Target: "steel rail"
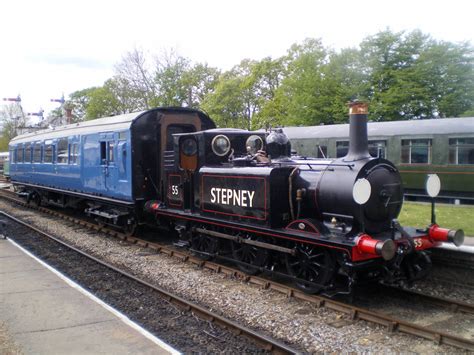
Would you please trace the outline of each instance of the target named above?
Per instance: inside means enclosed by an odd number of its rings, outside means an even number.
[[[469,314],[474,314],[474,305],[464,302],[450,299],[446,299],[441,297],[430,295],[425,294],[421,292],[404,288],[397,287],[389,285],[381,284],[380,286],[394,291],[413,296],[419,297],[424,299],[428,302],[433,304],[439,306],[449,309],[454,312],[464,313]]]
[[[293,298],[312,303],[317,307],[323,307],[346,314],[352,320],[363,320],[386,327],[389,332],[398,332],[412,335],[433,341],[438,344],[444,344],[449,345],[474,352],[474,341],[444,332],[432,329],[399,319],[383,313],[376,312],[358,307],[322,296],[316,295],[310,295],[294,288],[277,282],[260,277],[248,275],[240,271],[230,267],[212,262],[203,260],[186,252],[180,251],[166,245],[162,245],[158,243],[146,241],[136,237],[128,236],[113,229],[105,228],[89,222],[69,216],[63,214],[40,206],[38,210],[58,217],[68,221],[77,223],[87,228],[102,232],[109,235],[142,247],[146,247],[161,253],[218,273],[237,278],[245,282],[259,286],[265,289],[271,289],[284,294],[289,298]],[[31,207],[23,201],[10,197],[6,197],[9,199],[24,206]],[[473,305],[465,304],[466,307],[474,309]],[[456,306],[451,306],[453,310],[460,309]],[[425,294],[424,297],[431,297]],[[446,304],[449,300],[444,300]],[[471,313],[470,309],[467,313]]]
[[[191,312],[198,317],[208,322],[214,323],[228,329],[238,335],[244,336],[252,340],[265,350],[277,354],[295,354],[299,352],[293,348],[281,342],[237,323],[207,309],[170,292],[159,286],[152,284],[91,255],[50,234],[35,227],[17,218],[0,210],[1,215],[48,238],[73,251],[103,266],[116,272],[157,292],[163,298],[167,301],[177,306],[184,311]]]

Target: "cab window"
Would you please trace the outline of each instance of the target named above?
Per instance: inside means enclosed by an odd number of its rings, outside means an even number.
[[[173,125],[175,124],[167,126],[167,133],[166,150],[168,151],[173,150],[173,134],[186,133],[196,132],[194,126],[190,125]]]

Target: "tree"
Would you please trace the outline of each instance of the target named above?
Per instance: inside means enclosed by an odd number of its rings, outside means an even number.
[[[62,107],[58,107],[49,112],[46,119],[43,124],[48,125],[49,127],[50,124],[55,126],[63,124],[64,115]]]
[[[88,93],[89,99],[86,108],[85,120],[88,120],[138,111],[142,109],[142,101],[143,97],[137,92],[133,90],[130,90],[130,83],[125,79],[121,77],[114,77],[107,80],[102,87],[95,88]]]
[[[89,104],[91,97],[92,93],[98,88],[96,87],[93,87],[84,89],[73,92],[69,96],[69,100],[67,100],[67,104],[72,108],[73,118],[76,121],[81,121],[85,119],[87,108]]]
[[[252,62],[250,69],[249,75],[245,83],[248,111],[252,115],[248,117],[249,123],[249,129],[257,129],[277,124],[274,119],[274,106],[270,103],[274,103],[276,92],[284,77],[284,58],[279,58],[274,60],[270,57],[267,57],[258,62]]]
[[[421,54],[414,69],[424,75],[419,75],[419,85],[428,90],[430,94],[429,98],[433,104],[433,108],[428,117],[435,115],[442,117],[457,117],[467,111],[474,109],[474,48],[467,43],[456,44],[448,42],[437,42]]]
[[[182,106],[186,101],[188,93],[182,82],[182,77],[190,68],[190,60],[179,55],[176,52],[172,51],[171,52],[162,54],[161,57],[156,59],[156,70],[154,75],[154,79],[157,87],[157,94],[153,102],[154,106]]]
[[[94,119],[104,117],[115,115],[122,113],[120,109],[120,104],[118,99],[115,94],[114,89],[116,85],[113,79],[108,79],[102,87],[97,88],[90,93],[90,99],[86,109],[86,120]]]
[[[366,95],[370,101],[370,117],[375,120],[397,120],[406,119],[457,116],[473,107],[474,94],[473,75],[473,48],[466,43],[462,44],[455,44],[447,42],[438,42],[419,31],[394,33],[386,30],[364,40],[360,46],[364,64],[364,70],[369,76],[369,80],[366,90]]]
[[[127,53],[116,67],[116,75],[99,88],[90,88],[73,93],[70,100],[78,117],[85,116],[89,119],[101,116],[145,109],[154,106],[185,106],[206,109],[220,126],[256,129],[270,125],[312,125],[345,122],[347,115],[347,102],[356,98],[369,101],[369,118],[373,120],[393,120],[466,115],[474,111],[474,100],[473,47],[466,43],[438,42],[420,31],[406,32],[393,32],[388,29],[364,39],[358,48],[346,48],[337,52],[323,46],[321,40],[310,38],[292,45],[285,56],[277,59],[265,58],[259,61],[245,59],[228,71],[222,73],[217,69],[201,63],[194,63],[172,51],[161,53],[155,60],[155,67],[151,66],[148,57],[142,50],[136,49]]]
[[[219,127],[245,127],[246,123],[244,117],[244,106],[240,88],[241,86],[241,78],[237,77],[236,78],[232,72],[225,72],[219,79],[214,91],[206,96],[202,103],[202,108],[208,112]]]
[[[206,96],[214,91],[214,90],[221,72],[216,68],[207,66],[207,64],[198,63],[183,73],[182,77],[178,79],[180,83],[184,88],[184,90],[187,94],[184,104],[189,107],[198,108],[201,104]]]
[[[280,60],[273,61],[271,58],[266,58],[259,62],[246,59],[242,60],[240,64],[235,66],[230,70],[220,76],[214,91],[210,91],[203,101],[202,105],[221,126],[251,129],[259,128],[265,125],[267,120],[262,110],[266,102],[273,99],[275,95],[275,91],[278,86],[281,79],[281,74],[282,64]]]
[[[274,112],[278,113],[280,117],[276,117],[276,121],[289,125],[313,125],[321,123],[329,123],[334,122],[336,118],[332,109],[335,95],[334,88],[335,84],[331,82],[331,78],[327,74],[327,67],[330,53],[323,47],[321,41],[317,39],[307,39],[301,44],[295,44],[291,46],[286,58],[286,62],[287,70],[285,76],[275,94],[275,102],[278,103],[278,107],[274,107]]]
[[[127,96],[134,97],[134,106],[142,110],[148,109],[153,106],[152,102],[156,100],[157,92],[157,85],[155,79],[155,74],[148,63],[147,57],[143,50],[135,48],[131,51],[126,53],[122,58],[121,62],[118,63],[115,68],[116,73],[115,77],[117,81],[123,84],[126,83],[128,92]]]
[[[388,29],[365,39],[361,44],[361,53],[363,60],[364,70],[369,76],[366,91],[366,96],[370,102],[370,117],[374,120],[388,120],[403,119],[406,112],[417,110],[406,105],[410,95],[412,95],[412,101],[415,106],[419,100],[424,100],[422,91],[417,91],[410,76],[409,72],[421,51],[430,44],[430,38],[419,31],[415,31],[407,35],[403,32],[394,33]],[[405,104],[404,108],[400,107]]]
[[[8,150],[8,144],[10,141],[12,139],[20,133],[20,129],[27,126],[28,120],[24,113],[20,103],[13,103],[4,105],[0,111],[0,122],[2,129],[0,140],[0,150],[4,151]]]
[[[357,99],[363,100],[367,99],[365,91],[369,77],[363,70],[360,50],[353,48],[346,48],[337,53],[335,52],[330,53],[328,62],[322,69],[324,79],[323,84],[326,86],[328,106],[325,111],[331,123],[343,123],[347,122],[347,114],[348,110],[347,103],[352,100]],[[329,121],[322,121],[326,123]]]

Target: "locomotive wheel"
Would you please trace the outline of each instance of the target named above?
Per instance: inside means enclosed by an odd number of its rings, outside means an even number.
[[[408,282],[410,282],[422,279],[426,277],[430,272],[432,267],[432,263],[430,257],[424,252],[418,252],[406,256],[403,262],[403,268],[406,274]]]
[[[295,286],[307,293],[316,293],[322,290],[323,287],[329,284],[332,279],[335,268],[335,261],[327,249],[320,248],[305,244],[298,244],[296,247],[296,255],[286,255],[286,264],[288,273],[292,276],[300,279],[309,281],[318,285],[297,281]]]
[[[255,267],[248,265],[237,263],[238,268],[242,271],[248,274],[253,275],[257,274],[260,270],[258,268],[263,267],[268,263],[270,252],[266,249],[257,247],[249,244],[232,242],[232,252],[233,258],[239,261],[249,264],[255,265]],[[253,240],[261,241],[261,238],[249,237]]]
[[[191,238],[191,247],[196,254],[201,258],[205,260],[210,260],[213,256],[207,254],[213,254],[217,253],[219,247],[217,239],[204,234],[200,234],[194,233]]]

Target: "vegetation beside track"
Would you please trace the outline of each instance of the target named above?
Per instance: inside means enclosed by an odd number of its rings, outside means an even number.
[[[472,222],[474,219],[474,206],[466,205],[449,205],[437,203],[435,208],[437,225],[438,224],[442,227],[453,229],[463,229],[466,236],[474,236],[474,226]],[[425,226],[431,223],[431,206],[429,203],[409,202],[404,202],[402,210],[399,216],[399,220],[401,225],[418,227]]]

